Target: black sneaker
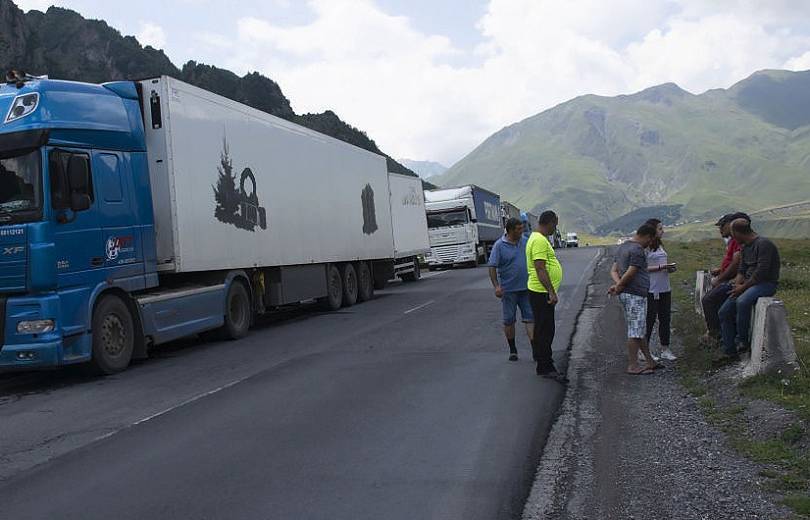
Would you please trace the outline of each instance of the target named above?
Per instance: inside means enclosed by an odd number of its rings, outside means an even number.
[[[567,377],[563,374],[555,370],[551,370],[540,375],[545,378],[554,380],[562,384],[567,384],[569,381]]]
[[[518,361],[518,354],[516,353],[510,353],[509,357],[509,361]]]

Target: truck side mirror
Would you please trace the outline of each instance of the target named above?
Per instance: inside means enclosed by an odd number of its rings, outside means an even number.
[[[91,204],[91,200],[89,195],[82,193],[77,193],[73,192],[71,196],[70,206],[72,211],[77,212],[86,210],[90,208]]]
[[[83,211],[89,209],[91,203],[91,199],[89,195],[90,178],[88,161],[87,157],[80,155],[72,155],[68,162],[68,169],[67,174],[70,191],[70,206],[72,211]]]
[[[89,166],[86,158],[80,155],[75,154],[70,157],[68,164],[68,179],[71,191],[78,192],[82,192],[86,193],[89,185]]]

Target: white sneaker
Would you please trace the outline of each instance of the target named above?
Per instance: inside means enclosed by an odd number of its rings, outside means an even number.
[[[661,358],[666,359],[664,360],[672,361],[677,360],[677,356],[669,349],[665,349],[661,354]]]

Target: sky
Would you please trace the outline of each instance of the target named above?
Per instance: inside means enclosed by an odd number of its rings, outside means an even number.
[[[142,44],[162,49],[178,67],[191,59],[244,74],[255,70],[277,81],[297,113],[333,110],[347,122],[367,132],[386,153],[398,158],[433,160],[451,166],[497,130],[582,94],[616,95],[671,81],[694,93],[729,86],[761,69],[810,70],[810,0],[229,0],[141,0],[135,3],[104,0],[16,0],[21,9],[45,9],[52,4],[73,9],[89,18],[102,19],[126,35],[135,35]]]

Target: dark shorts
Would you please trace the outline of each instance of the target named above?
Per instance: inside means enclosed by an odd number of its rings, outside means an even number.
[[[507,326],[515,324],[517,316],[517,309],[519,308],[523,323],[532,323],[534,318],[529,298],[528,290],[525,291],[505,292],[502,297],[503,324]]]

